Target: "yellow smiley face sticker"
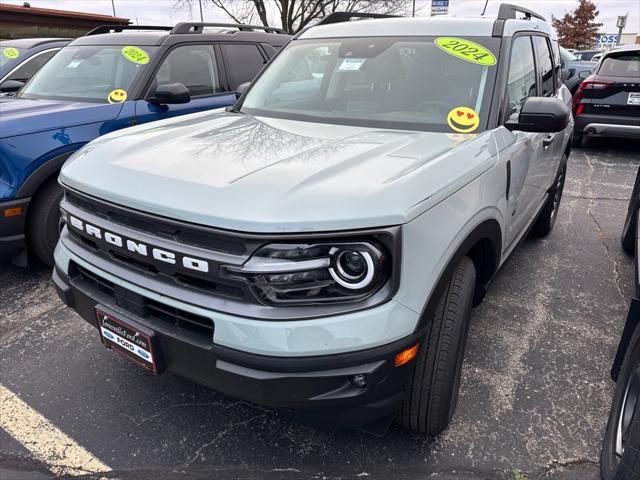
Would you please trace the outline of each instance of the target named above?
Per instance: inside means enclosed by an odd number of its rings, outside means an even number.
[[[119,103],[124,102],[127,98],[127,93],[125,90],[121,89],[115,89],[110,92],[109,93],[107,99],[110,104]]]
[[[471,108],[462,106],[452,109],[447,116],[447,122],[450,128],[456,132],[465,134],[470,133],[476,130],[481,122],[476,111]]]
[[[8,47],[3,49],[3,55],[7,58],[11,59],[15,59],[19,57],[20,53],[16,48],[10,47]]]

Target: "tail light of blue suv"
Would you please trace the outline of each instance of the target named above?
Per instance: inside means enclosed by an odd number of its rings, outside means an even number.
[[[573,105],[572,103],[574,117],[583,113],[584,107],[582,101],[586,93],[587,89],[598,91],[602,91],[608,89],[615,82],[604,81],[600,81],[594,80],[594,76],[590,76],[585,79],[580,85],[573,98]]]
[[[249,284],[253,292],[261,302],[275,306],[325,304],[361,301],[375,294],[389,281],[391,273],[391,258],[384,246],[372,241],[352,241],[354,242],[282,243],[275,243],[264,246],[240,267],[228,265],[222,267],[223,275],[242,280]]]

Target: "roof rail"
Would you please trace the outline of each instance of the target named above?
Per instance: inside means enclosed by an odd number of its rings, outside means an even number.
[[[391,18],[397,18],[401,16],[397,15],[381,14],[371,13],[345,12],[334,12],[324,17],[317,23],[312,26],[324,25],[351,21],[353,19],[368,19]]]
[[[173,28],[169,26],[155,26],[121,25],[102,25],[91,30],[84,35],[88,36],[116,32],[121,32],[125,30],[154,30],[169,31]]]
[[[244,24],[222,23],[190,22],[180,22],[171,29],[170,34],[203,33],[204,29],[203,27],[212,27],[235,28],[241,31],[249,31],[262,30],[268,33],[288,34],[284,29],[267,26],[251,25]]]
[[[526,8],[511,4],[501,4],[498,11],[497,19],[502,20],[515,19],[517,18],[516,13],[519,12],[524,14],[525,18],[529,20],[534,17],[543,21],[547,21],[544,17],[537,13],[533,11]]]

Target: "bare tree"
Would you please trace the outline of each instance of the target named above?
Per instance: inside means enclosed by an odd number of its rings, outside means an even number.
[[[269,26],[278,26],[290,33],[294,33],[309,25],[312,21],[337,11],[348,11],[362,13],[403,14],[406,10],[409,0],[206,0],[211,4],[222,11],[232,20],[239,23],[250,23],[257,18],[262,25]],[[175,8],[191,8],[191,3],[197,0],[176,0]]]

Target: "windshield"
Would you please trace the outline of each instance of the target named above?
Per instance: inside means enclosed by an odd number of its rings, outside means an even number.
[[[145,47],[101,45],[99,46],[68,46],[64,48],[48,62],[42,68],[20,92],[18,96],[22,98],[37,99],[41,98],[106,103],[114,103],[114,93],[118,93],[116,101],[123,101],[141,72],[149,62],[149,57],[158,47]]]
[[[0,44],[0,67],[1,67],[17,59],[24,53],[25,49],[23,48],[19,48]]]
[[[387,37],[383,38],[358,38],[299,40],[290,43],[257,80],[247,94],[240,111],[256,115],[349,125],[447,132],[469,133],[485,125],[491,86],[495,83],[495,54],[499,46],[498,39],[482,37],[473,40],[448,37]]]

